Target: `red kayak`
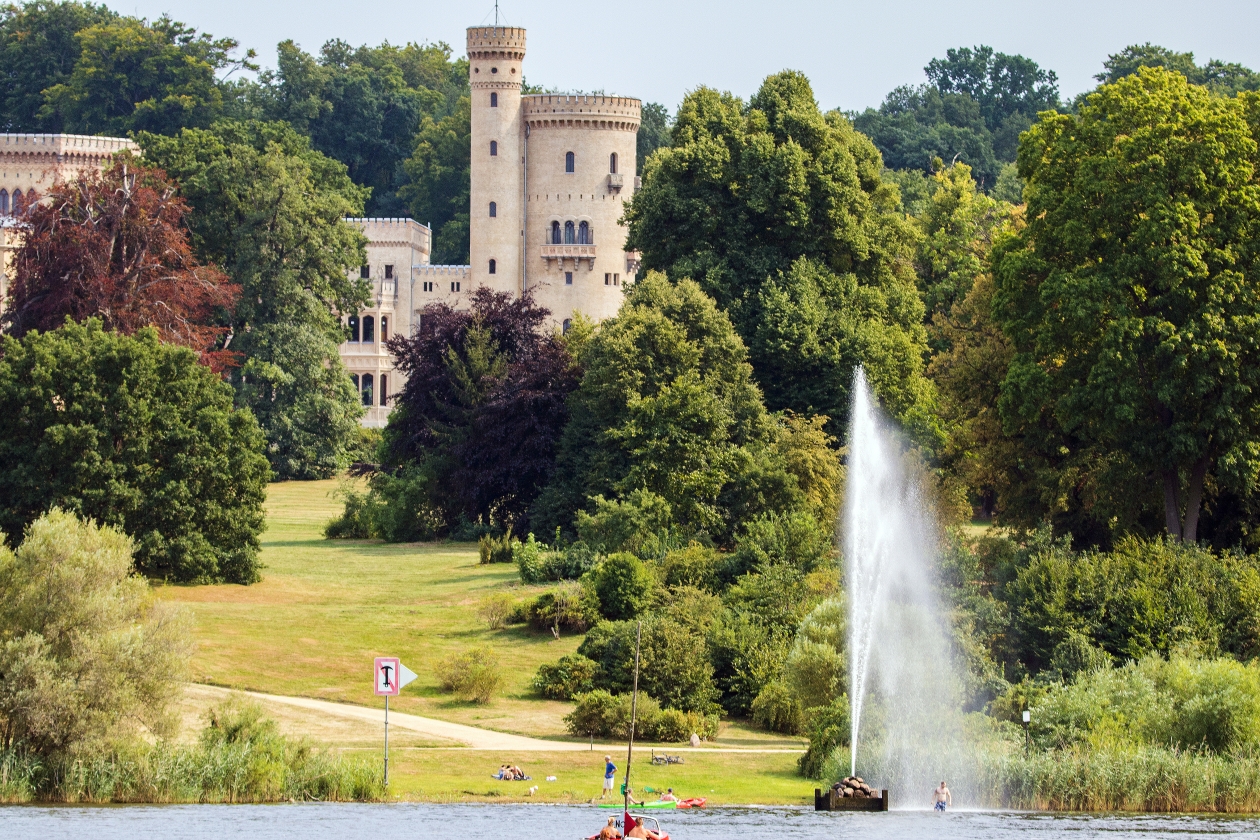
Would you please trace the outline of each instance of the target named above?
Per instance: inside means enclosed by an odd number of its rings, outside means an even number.
[[[680,800],[677,805],[677,809],[703,808],[707,800],[706,798],[701,797],[699,798],[689,798]]]

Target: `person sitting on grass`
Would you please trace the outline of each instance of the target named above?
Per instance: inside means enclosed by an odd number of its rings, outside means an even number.
[[[665,802],[680,802],[679,798],[675,796],[671,787],[667,789],[667,791],[660,796],[660,801]]]

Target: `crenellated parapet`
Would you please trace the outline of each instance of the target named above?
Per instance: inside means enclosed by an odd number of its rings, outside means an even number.
[[[561,128],[599,129],[637,132],[641,123],[642,103],[637,98],[596,95],[535,94],[522,96],[522,110],[523,118],[531,129]]]

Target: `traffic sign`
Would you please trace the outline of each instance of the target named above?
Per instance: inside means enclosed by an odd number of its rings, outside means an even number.
[[[378,696],[398,696],[401,689],[416,679],[417,675],[400,662],[399,657],[376,657],[374,661],[374,693]]]

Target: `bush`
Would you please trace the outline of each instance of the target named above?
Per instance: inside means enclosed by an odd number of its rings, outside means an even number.
[[[454,694],[466,701],[484,705],[490,701],[501,685],[502,679],[498,656],[490,648],[474,648],[462,653],[454,653],[439,661],[434,671],[443,690]]]
[[[637,557],[628,553],[618,553],[608,557],[592,572],[595,590],[600,604],[600,612],[604,617],[614,620],[632,619],[644,611],[649,605],[656,586],[656,581],[650,569]]]
[[[668,552],[661,561],[660,565],[665,585],[671,588],[684,587],[693,587],[715,593],[720,592],[721,584],[719,574],[723,561],[722,555],[715,549],[693,542],[685,548]]]
[[[526,612],[527,621],[536,631],[550,630],[558,638],[560,630],[583,632],[598,620],[599,616],[594,597],[587,589],[579,584],[570,583],[552,589],[539,595],[528,604]]]
[[[541,583],[548,580],[544,567],[545,547],[536,542],[534,535],[530,533],[524,543],[517,542],[513,548],[512,556],[518,568],[518,572],[522,583],[529,584]],[[488,549],[482,547],[482,563],[490,562]],[[483,545],[487,538],[482,537]]]
[[[850,705],[847,695],[841,695],[828,706],[812,709],[806,714],[805,726],[809,739],[807,751],[798,759],[798,767],[801,774],[809,779],[822,779],[826,770],[826,765],[838,748],[850,746]]]
[[[375,499],[370,493],[361,493],[347,489],[343,494],[343,511],[340,516],[328,522],[324,529],[325,539],[369,539],[377,537],[377,523],[378,514]]]
[[[628,739],[632,710],[632,694],[614,695],[604,690],[596,690],[575,697],[576,703],[575,710],[564,718],[569,733],[577,736]],[[636,738],[648,741],[681,742],[688,740],[693,732],[704,738],[713,738],[718,732],[718,717],[679,710],[662,710],[655,699],[641,691],[638,696],[636,730]]]
[[[801,707],[794,693],[781,682],[776,681],[766,685],[752,703],[751,714],[754,725],[769,731],[795,735],[803,732],[803,716]]]
[[[234,408],[232,389],[190,350],[162,343],[153,328],[142,329],[133,337],[104,331],[96,320],[69,324],[47,333],[29,332],[20,341],[6,336],[0,346],[0,529],[15,536],[54,506],[118,529],[134,540],[136,569],[147,576],[180,581],[251,583],[258,579],[259,536],[264,526],[263,504],[270,472],[261,431],[250,411]]]
[[[489,594],[481,599],[477,609],[478,615],[486,622],[489,629],[494,630],[502,629],[508,622],[517,606],[517,601],[510,593],[502,592]]]
[[[704,635],[674,619],[662,616],[643,621],[640,651],[640,689],[658,699],[666,707],[709,714],[718,710],[715,700],[719,695],[715,685],[713,667],[708,657]],[[591,630],[578,648],[578,652],[597,662],[600,666],[595,678],[595,686],[615,692],[631,691],[634,666],[636,622],[601,622]]]
[[[498,537],[487,534],[482,536],[478,541],[480,564],[509,563],[513,562],[517,547],[521,545],[520,541],[512,539],[510,527],[502,536]]]
[[[743,574],[762,571],[774,565],[786,566],[805,574],[824,568],[832,568],[840,574],[831,523],[818,521],[808,512],[799,511],[788,513],[770,512],[744,524],[734,552],[726,563],[725,576],[729,582]]]
[[[579,510],[576,515],[576,525],[579,539],[599,553],[629,552],[641,557],[660,557],[674,541],[672,513],[668,502],[660,496],[643,489],[631,492],[625,500],[607,500],[602,496],[594,496],[595,513]]]
[[[606,690],[598,689],[572,698],[576,701],[574,710],[564,717],[564,722],[569,732],[575,736],[598,737],[623,737],[618,733],[613,732],[612,728],[619,699]]]
[[[173,605],[155,599],[147,582],[133,574],[132,541],[114,529],[79,520],[71,514],[55,510],[33,522],[15,553],[0,545],[0,751],[15,747],[42,756],[62,755],[129,734],[138,725],[160,736],[174,724],[166,708],[180,693],[191,647],[185,612]]]
[[[546,551],[543,545],[530,542],[534,539],[532,533],[525,544],[519,544],[515,555],[522,583],[533,584],[551,581],[576,580],[595,567],[598,561],[597,555],[581,542],[574,543],[563,551]]]
[[[595,662],[579,654],[570,654],[562,657],[556,663],[541,665],[532,684],[533,688],[545,698],[557,700],[571,700],[577,695],[593,691],[593,679],[598,666]]]

